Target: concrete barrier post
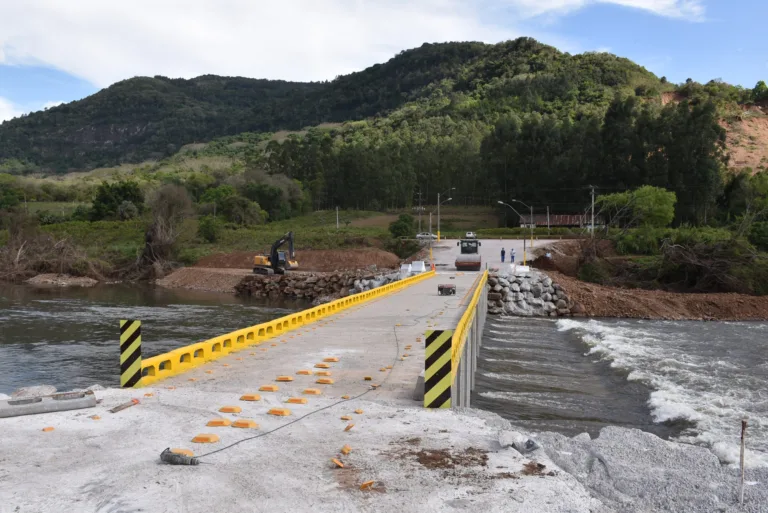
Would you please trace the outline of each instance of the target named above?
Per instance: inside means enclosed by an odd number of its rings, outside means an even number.
[[[126,388],[130,388],[135,386],[140,382],[142,375],[141,342],[141,321],[137,320],[120,320],[120,379],[121,387]]]

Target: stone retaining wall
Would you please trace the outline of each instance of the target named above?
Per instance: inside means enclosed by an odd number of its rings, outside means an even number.
[[[529,317],[548,317],[571,316],[574,305],[561,286],[555,283],[545,274],[539,271],[532,270],[528,273],[517,275],[506,273],[492,273],[489,277],[488,311],[492,314],[502,314]]]
[[[244,277],[235,289],[237,295],[274,298],[283,297],[308,300],[318,302],[325,302],[352,294],[363,292],[399,280],[400,275],[396,272],[372,274],[366,270],[356,272],[318,273],[298,273],[290,272],[284,275],[252,275]]]

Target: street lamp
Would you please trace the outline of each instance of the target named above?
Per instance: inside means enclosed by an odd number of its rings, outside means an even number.
[[[440,207],[441,203],[440,199],[441,193],[438,193],[437,198],[437,240],[440,241]],[[455,190],[455,187],[451,187],[446,191],[442,194]],[[449,201],[453,198],[447,198],[449,199],[444,201]]]
[[[532,249],[534,244],[533,241],[533,235],[534,225],[533,210],[532,206],[529,206],[519,200],[513,199],[510,201],[519,203],[526,207],[530,208],[530,212],[531,234],[531,247]]]
[[[497,201],[498,204],[506,206],[513,210],[522,220],[523,216],[513,207],[511,205],[499,200],[500,201]],[[526,255],[525,238],[523,238],[524,245],[523,252],[523,266],[527,265],[526,264]]]
[[[430,260],[432,260],[432,237],[431,239],[432,231],[432,216],[435,211],[436,210],[432,210],[429,214],[429,222],[430,244]],[[451,201],[453,197],[449,197],[441,202],[438,202],[437,210],[438,214],[438,241],[440,240],[439,221],[439,208],[441,204]],[[440,196],[438,193],[438,197]]]

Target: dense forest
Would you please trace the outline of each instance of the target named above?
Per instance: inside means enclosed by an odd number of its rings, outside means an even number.
[[[184,159],[221,156],[233,159],[231,172],[205,178],[198,173],[168,179],[186,186],[196,201],[201,201],[206,188],[226,187],[260,204],[269,219],[283,218],[310,205],[316,209],[337,207],[373,210],[408,207],[419,201],[434,204],[438,192],[450,191],[453,203],[489,205],[500,199],[520,198],[540,209],[550,207],[553,212],[579,212],[587,205],[590,185],[605,194],[651,184],[671,190],[677,194],[676,221],[702,224],[727,211],[725,132],[718,121],[740,104],[768,100],[768,89],[762,82],[750,90],[718,82],[671,84],[626,59],[602,52],[570,55],[525,37],[499,44],[465,43],[428,44],[401,53],[386,63],[324,83],[301,83],[209,76],[192,79],[136,78],[120,82],[90,97],[0,124],[0,170],[16,174],[28,172],[63,172],[153,159],[161,165],[183,166]],[[673,93],[679,101],[663,104],[661,95]],[[268,133],[279,130],[294,130],[288,136]]]

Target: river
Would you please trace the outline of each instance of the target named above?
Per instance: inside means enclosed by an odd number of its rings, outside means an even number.
[[[91,288],[34,288],[27,286],[3,284],[0,288],[0,394],[8,394],[19,387],[40,384],[52,385],[63,391],[99,384],[106,387],[119,385],[119,319],[138,319],[142,321],[142,349],[144,356],[149,357],[241,328],[267,321],[307,307],[306,303],[289,301],[281,302],[237,298],[229,294],[164,289],[147,285],[101,285]]]
[[[768,467],[768,323],[622,320],[524,319],[488,317],[478,363],[477,386],[472,399],[474,406],[491,410],[533,431],[542,430],[559,431],[571,436],[584,431],[595,437],[601,427],[609,424],[639,428],[669,439],[709,447],[724,463],[733,464],[738,461],[742,417],[748,419],[747,465]]]

